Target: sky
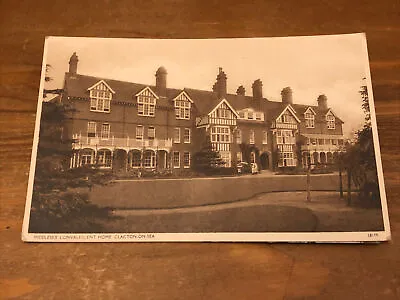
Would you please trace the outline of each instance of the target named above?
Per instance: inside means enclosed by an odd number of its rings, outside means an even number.
[[[121,39],[49,37],[46,42],[47,52],[45,63],[51,65],[48,75],[54,79],[44,86],[49,89],[62,88],[65,72],[67,72],[69,59],[73,52],[77,53],[79,60],[77,73],[111,79],[155,85],[155,71],[162,65],[168,70],[167,87],[180,89],[187,88],[210,90],[215,81],[220,66],[228,76],[227,87],[229,93],[235,93],[238,86],[243,85],[248,96],[252,94],[251,84],[257,79],[261,79],[263,83],[263,96],[272,101],[281,101],[280,92],[284,87],[290,86],[293,91],[293,103],[316,105],[316,100],[321,93],[328,97],[328,105],[344,122],[344,132],[348,137],[364,123],[364,115],[361,108],[360,85],[366,85],[365,78],[370,78],[368,71],[368,57],[363,34],[340,35],[300,37],[228,39]]]

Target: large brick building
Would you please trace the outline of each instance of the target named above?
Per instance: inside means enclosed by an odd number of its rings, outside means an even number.
[[[167,84],[167,70],[161,66],[156,72],[155,85],[132,83],[78,74],[78,58],[75,52],[69,60],[69,71],[65,73],[64,90],[60,100],[73,108],[64,129],[64,136],[74,140],[72,146],[73,152],[70,162],[70,168],[96,163],[105,168],[120,170],[128,170],[133,168],[166,169],[176,170],[190,168],[193,155],[202,148],[206,139],[210,139],[213,148],[219,152],[227,167],[233,167],[240,161],[256,162],[260,169],[273,169],[283,167],[306,166],[308,154],[313,164],[333,161],[343,145],[342,120],[328,107],[327,98],[323,95],[319,96],[316,105],[293,104],[291,88],[282,89],[282,102],[270,101],[263,97],[262,81],[256,79],[252,86],[252,95],[247,95],[243,86],[238,86],[236,94],[227,94],[227,76],[220,67],[214,86],[208,91],[185,88],[181,89],[169,88]]]

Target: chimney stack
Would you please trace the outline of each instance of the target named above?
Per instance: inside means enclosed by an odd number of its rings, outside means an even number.
[[[256,100],[261,100],[263,97],[262,93],[262,89],[263,85],[261,80],[259,79],[258,79],[254,81],[252,85],[253,94],[253,98]]]
[[[319,96],[317,100],[318,104],[318,108],[321,110],[328,110],[327,98],[326,95],[323,94]]]
[[[217,93],[219,98],[222,98],[226,96],[227,92],[227,77],[225,73],[223,71],[221,67],[219,68],[219,72],[217,76],[217,80],[215,84],[215,90]],[[214,89],[214,87],[213,86],[213,91]]]
[[[74,52],[70,58],[69,63],[69,74],[72,75],[76,75],[77,73],[78,58],[78,55],[77,57],[76,52]]]
[[[286,87],[282,89],[281,93],[282,103],[289,104],[293,104],[292,91],[293,90],[289,87]]]
[[[245,87],[244,89],[243,85],[240,85],[237,89],[236,94],[240,96],[245,96]]]
[[[155,74],[156,80],[156,88],[157,94],[161,97],[166,97],[167,83],[167,73],[166,69],[162,66],[160,67],[159,67]]]

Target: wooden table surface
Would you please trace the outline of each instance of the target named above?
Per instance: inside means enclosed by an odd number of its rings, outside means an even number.
[[[227,1],[112,1],[108,0],[86,1],[4,1],[0,2],[0,238],[0,298],[43,299],[315,299],[400,299],[400,257],[399,148],[400,34],[400,1],[249,1],[245,4],[231,4]],[[252,244],[237,243],[62,244],[21,243],[20,236],[27,184],[41,66],[44,37],[48,35],[163,38],[252,37],[367,32],[382,156],[393,238],[392,242],[375,245]]]

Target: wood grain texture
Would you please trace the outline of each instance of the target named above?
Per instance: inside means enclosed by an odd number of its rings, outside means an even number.
[[[0,4],[0,264],[0,298],[41,299],[370,299],[400,299],[400,226],[399,137],[400,115],[399,111],[400,87],[400,5],[398,1],[248,1],[244,3],[225,1],[101,1],[12,1],[2,0]],[[377,245],[328,245],[215,243],[99,244],[49,244],[21,243],[20,234],[26,193],[44,40],[45,35],[164,38],[189,38],[280,36],[343,33],[366,32],[367,34],[382,155],[393,237],[393,242]]]

